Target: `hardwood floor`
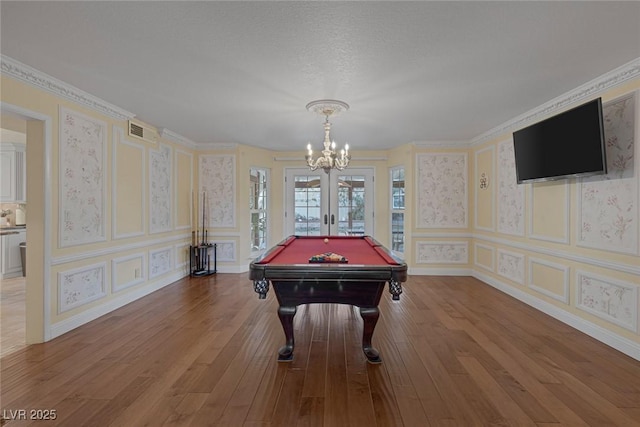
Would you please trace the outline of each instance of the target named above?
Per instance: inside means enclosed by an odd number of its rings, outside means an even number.
[[[382,296],[381,315],[372,340],[383,356],[383,364],[368,365],[360,346],[362,321],[356,308],[340,305],[301,305],[295,318],[296,350],[292,363],[278,363],[275,356],[285,339],[276,313],[277,303],[272,290],[265,301],[258,299],[246,274],[220,274],[206,278],[184,279],[45,344],[29,346],[1,359],[1,405],[5,418],[19,410],[55,410],[54,421],[8,420],[5,425],[122,426],[395,426],[640,426],[640,363],[470,277],[411,276],[399,302],[392,302],[389,294]]]
[[[0,280],[0,358],[25,347],[25,331],[26,325],[25,318],[26,314],[25,289],[25,277],[16,277],[18,278],[4,279]]]

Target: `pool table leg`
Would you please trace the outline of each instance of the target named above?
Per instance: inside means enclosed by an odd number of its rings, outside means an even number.
[[[381,363],[382,361],[377,350],[371,345],[372,336],[379,317],[379,311],[378,307],[359,307],[360,314],[364,321],[363,334],[363,340],[362,347],[369,363]]]
[[[289,306],[280,306],[278,310],[278,315],[284,331],[286,340],[286,344],[279,349],[278,361],[291,361],[293,358],[294,343],[293,326],[293,319],[297,310],[296,306],[291,307]]]

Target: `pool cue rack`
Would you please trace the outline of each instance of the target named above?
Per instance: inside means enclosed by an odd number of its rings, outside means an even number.
[[[190,276],[207,276],[217,273],[217,244],[209,242],[208,230],[206,228],[206,209],[207,203],[206,196],[206,192],[203,191],[202,198],[202,225],[201,232],[197,228],[192,231],[192,242],[190,246]],[[192,195],[193,209],[195,213],[195,199]],[[213,269],[210,261],[213,256]]]
[[[190,246],[190,276],[206,276],[214,274],[217,272],[217,244],[213,243],[214,244],[203,244],[196,246]],[[212,263],[212,259],[213,257],[213,266]]]

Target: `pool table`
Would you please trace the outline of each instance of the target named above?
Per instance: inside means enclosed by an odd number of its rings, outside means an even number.
[[[402,290],[401,283],[407,280],[407,264],[394,256],[383,246],[370,236],[290,236],[255,260],[250,265],[250,278],[260,299],[265,299],[271,282],[279,304],[278,315],[285,334],[286,343],[279,351],[278,361],[289,361],[293,359],[294,345],[293,320],[298,305],[314,303],[331,303],[348,304],[359,307],[360,314],[364,321],[362,347],[365,355],[370,363],[382,363],[379,353],[371,344],[372,337],[379,315],[378,305],[386,283],[389,282],[389,291],[392,295],[393,300],[398,300]],[[325,262],[316,262],[315,256],[326,253],[340,255],[345,259]]]

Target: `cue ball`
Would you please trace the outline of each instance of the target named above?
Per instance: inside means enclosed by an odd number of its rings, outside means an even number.
[[[324,242],[326,245],[329,241],[329,239],[327,238],[326,239],[325,237]]]

